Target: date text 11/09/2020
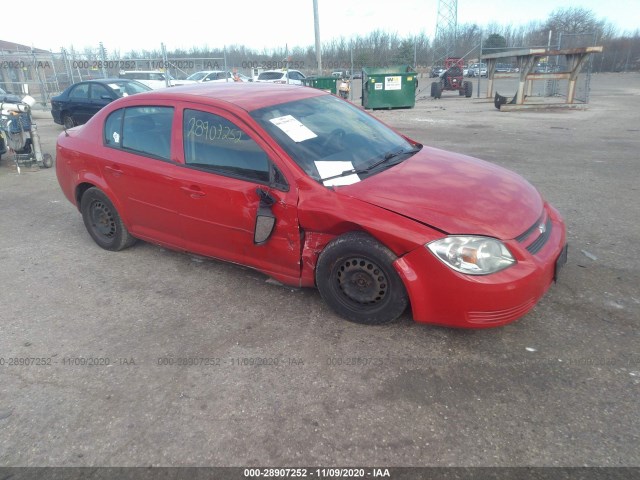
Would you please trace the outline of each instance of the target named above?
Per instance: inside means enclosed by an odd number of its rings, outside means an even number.
[[[346,478],[352,479],[355,478],[391,478],[389,468],[291,468],[283,467],[281,468],[247,468],[243,469],[243,477],[248,478]]]

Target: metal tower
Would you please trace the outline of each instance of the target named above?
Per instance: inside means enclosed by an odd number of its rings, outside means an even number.
[[[438,64],[443,63],[445,57],[454,56],[456,52],[457,34],[457,0],[439,0],[434,45],[434,64]]]

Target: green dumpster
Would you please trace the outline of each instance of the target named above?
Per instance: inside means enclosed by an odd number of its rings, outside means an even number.
[[[308,77],[302,81],[307,86],[323,90],[333,94],[337,94],[337,77]]]
[[[367,109],[413,108],[415,105],[415,94],[417,86],[417,80],[416,73],[411,66],[405,65],[394,66],[381,68],[363,67],[362,84],[362,105]]]

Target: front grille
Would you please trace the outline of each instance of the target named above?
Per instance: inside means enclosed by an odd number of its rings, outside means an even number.
[[[526,250],[535,255],[537,253],[542,249],[550,237],[552,228],[552,223],[551,219],[545,211],[542,216],[530,227],[524,232],[514,239],[520,243],[524,243],[531,238],[534,238],[526,248]],[[540,232],[540,227],[544,224],[544,232]],[[538,236],[534,237],[534,232],[538,232]]]
[[[534,255],[540,251],[546,243],[549,238],[551,234],[552,228],[552,224],[551,219],[552,218],[548,217],[545,226],[545,232],[541,233],[539,237],[526,248],[530,253]]]
[[[544,216],[541,216],[532,226],[520,235],[514,239],[518,242],[521,243],[525,240],[536,230],[540,223],[542,223]]]

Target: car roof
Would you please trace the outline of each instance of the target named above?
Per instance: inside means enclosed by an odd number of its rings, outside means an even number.
[[[291,72],[296,71],[294,72],[302,73],[298,70],[292,69],[274,69],[270,70],[265,70],[261,72],[261,74],[266,73],[282,73]]]
[[[135,80],[131,79],[121,78],[113,77],[115,78],[92,79],[86,80],[79,82],[75,82],[77,83],[73,85],[76,85],[80,83],[101,83],[105,84],[117,82],[133,82],[140,83]]]
[[[156,70],[129,70],[125,71],[121,71],[120,73],[122,74],[137,73],[165,73],[164,71]]]
[[[142,93],[127,97],[127,102],[138,103],[143,102],[148,103],[155,100],[162,101],[176,100],[214,105],[224,102],[232,104],[244,110],[248,111],[297,100],[330,94],[321,90],[297,85],[279,85],[268,83],[243,82],[239,83],[212,83],[208,82],[174,87]]]

